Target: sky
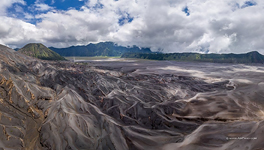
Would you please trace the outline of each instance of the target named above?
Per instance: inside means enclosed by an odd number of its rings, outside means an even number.
[[[29,43],[42,43],[49,47],[51,46],[59,48],[107,41],[111,41],[123,46],[129,46],[136,45],[140,47],[149,47],[152,51],[173,52],[225,53],[243,53],[253,51],[258,51],[264,55],[264,0],[223,0],[219,1],[215,0],[1,0],[0,9],[0,43],[8,46],[12,48],[20,48]]]

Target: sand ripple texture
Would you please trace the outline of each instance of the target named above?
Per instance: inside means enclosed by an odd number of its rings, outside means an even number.
[[[131,61],[121,62],[113,61],[76,63],[70,62],[49,62],[30,58],[4,46],[0,46],[1,53],[0,58],[1,63],[0,78],[0,149],[11,150],[50,150],[107,150],[148,150],[216,150],[227,149],[250,150],[263,148],[264,130],[263,114],[264,96],[264,67],[260,65],[255,66],[245,65],[198,63],[161,62],[153,61]]]

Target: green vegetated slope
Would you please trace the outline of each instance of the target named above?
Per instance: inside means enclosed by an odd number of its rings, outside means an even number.
[[[186,61],[191,61],[206,62],[225,63],[264,63],[264,56],[257,52],[257,51],[253,51],[248,53],[242,54],[209,54],[189,53],[170,53],[166,54],[158,53],[145,54],[133,53],[126,53],[121,56],[121,58],[138,58],[143,59],[162,60],[167,60]]]
[[[95,44],[91,44],[84,46],[73,46],[66,48],[58,48],[50,47],[50,49],[54,51],[63,56],[80,56],[87,57],[102,56],[106,56],[111,57],[120,56],[125,53],[132,53],[130,52],[137,53],[151,53],[151,50],[148,48],[140,48],[136,46],[128,47],[120,46],[112,42],[102,42]]]
[[[24,46],[24,47],[19,50],[18,51],[27,55],[33,57],[45,60],[66,60],[65,58],[61,56],[57,53],[48,48],[47,47],[40,43],[31,43]]]

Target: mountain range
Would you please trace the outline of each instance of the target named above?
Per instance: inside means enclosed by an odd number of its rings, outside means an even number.
[[[101,43],[93,44],[89,44],[85,46],[73,46],[65,48],[58,48],[50,47],[48,48],[54,51],[63,56],[84,56],[88,57],[101,56],[110,56],[108,57],[120,56],[125,53],[132,53],[130,52],[137,53],[151,53],[151,52],[150,48],[140,48],[136,46],[128,47],[120,46],[112,42],[99,42]]]
[[[226,54],[214,54],[186,53],[156,53],[152,52],[149,48],[140,48],[136,46],[131,47],[127,47],[119,46],[112,42],[102,42],[97,44],[91,44],[84,46],[73,46],[66,48],[56,48],[52,47],[48,48],[40,43],[31,43],[18,50],[20,52],[33,57],[46,60],[67,60],[63,56],[80,56],[85,57],[106,56],[111,57],[120,56],[123,58],[136,58],[141,59],[162,60],[186,61],[204,62],[223,63],[264,63],[264,56],[257,52],[258,51],[253,51],[248,53],[240,54],[232,54],[234,53]]]
[[[171,53],[167,54],[157,53],[146,54],[132,53],[127,53],[122,55],[121,57],[124,58],[138,58],[142,59],[161,60],[166,60],[185,61],[205,62],[222,63],[264,63],[264,56],[257,52],[257,51],[253,51],[248,53],[242,54],[232,54],[234,53],[226,54],[210,54],[190,53]]]

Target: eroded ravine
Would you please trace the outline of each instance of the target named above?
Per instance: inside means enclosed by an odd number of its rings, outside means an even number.
[[[174,72],[170,71],[159,73],[141,67],[141,71],[137,70],[138,66],[130,62],[122,65],[130,69],[125,69],[116,65],[106,64],[109,66],[98,64],[97,66],[87,63],[78,64],[70,62],[46,62],[27,57],[3,46],[0,48],[3,52],[0,55],[1,60],[0,83],[0,148],[7,149],[62,149],[96,149],[100,150],[107,149],[119,150],[132,149],[166,149],[170,150],[177,149],[233,149],[244,146],[249,149],[257,149],[264,145],[261,141],[263,124],[263,96],[262,72],[258,70],[251,75],[257,77],[250,81],[243,79],[244,73],[234,69],[235,75],[232,80],[228,73],[218,76],[217,71],[213,71],[207,76],[204,69],[191,71],[192,66],[188,66],[187,74],[179,66],[162,68],[179,69]],[[258,138],[245,141],[232,139],[238,137]],[[222,66],[215,66],[221,69]],[[230,66],[229,71],[234,67]]]

